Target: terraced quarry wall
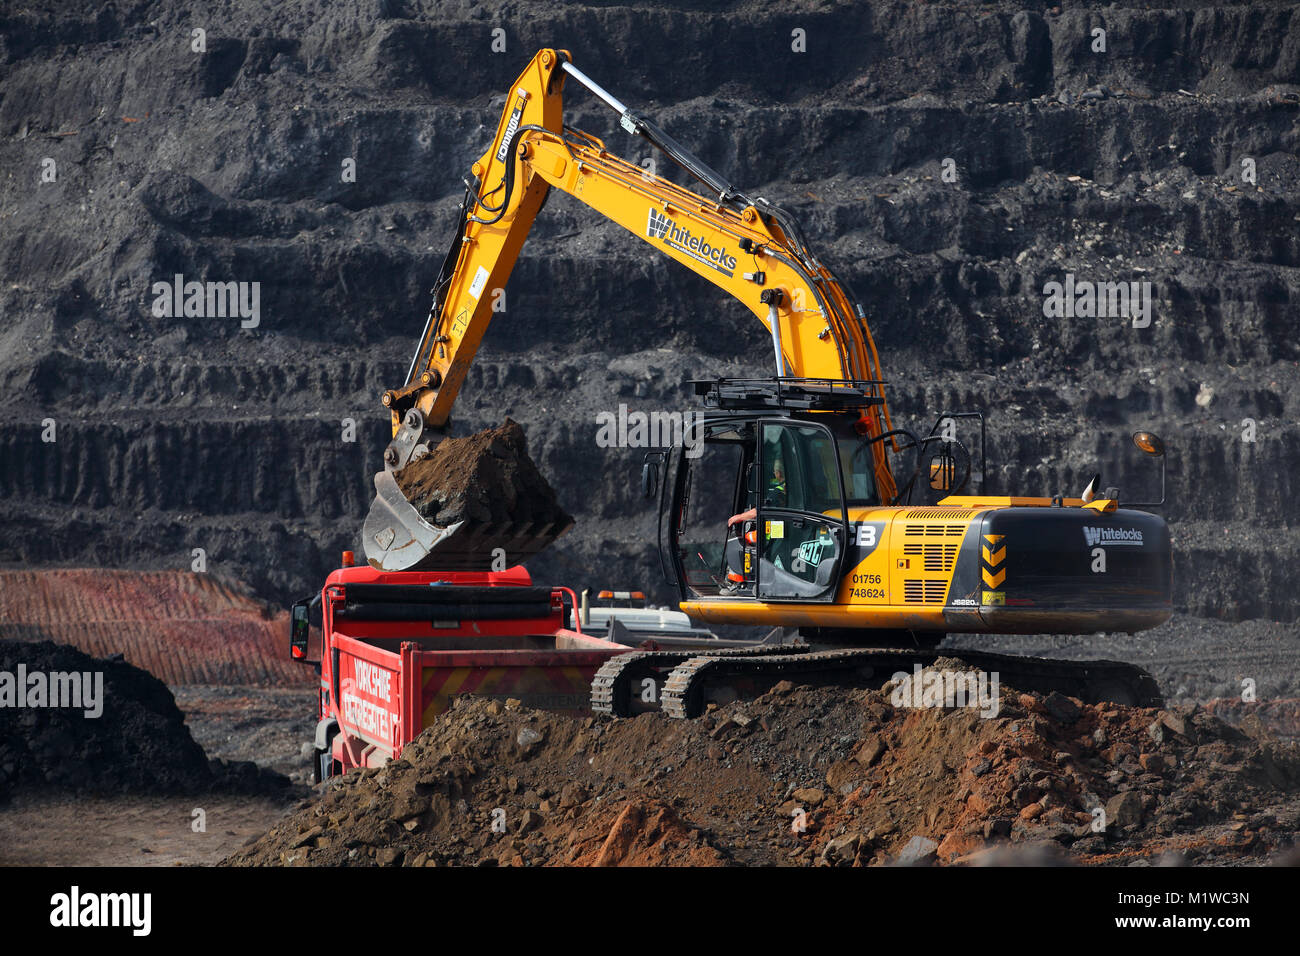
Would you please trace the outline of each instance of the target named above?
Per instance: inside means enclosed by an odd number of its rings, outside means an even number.
[[[1300,459],[1300,5],[1172,1],[1159,6],[980,3],[476,4],[388,0],[341,5],[312,0],[270,6],[136,0],[82,15],[53,6],[0,13],[0,468],[0,563],[11,568],[95,566],[188,573],[193,548],[204,548],[210,567],[278,603],[308,594],[357,538],[389,429],[377,396],[403,379],[470,165],[489,139],[509,84],[539,46],[567,47],[580,67],[746,189],[794,211],[819,252],[859,295],[879,345],[897,419],[928,427],[938,410],[984,406],[990,414],[990,484],[999,491],[1078,492],[1096,469],[1133,498],[1156,493],[1155,471],[1128,446],[1128,433],[1149,426],[1167,439],[1179,609],[1224,620],[1300,618],[1296,461]],[[770,344],[746,312],[568,197],[554,195],[539,219],[455,411],[459,434],[515,418],[577,527],[530,566],[538,579],[584,587],[637,586],[667,600],[654,555],[654,521],[636,486],[642,450],[597,447],[597,412],[681,408],[694,377],[768,373]],[[258,326],[242,329],[239,318],[156,318],[154,282],[187,279],[260,283]],[[1150,283],[1150,320],[1045,316],[1045,286],[1065,279]],[[636,162],[650,151],[575,84],[565,118]],[[194,28],[206,28],[206,53],[191,51]]]

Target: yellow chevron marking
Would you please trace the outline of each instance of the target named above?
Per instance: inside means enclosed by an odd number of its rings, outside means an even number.
[[[984,559],[990,566],[995,566],[999,564],[1004,560],[1006,553],[1006,545],[995,552],[991,552],[988,546],[983,546],[982,551]]]
[[[1005,537],[1005,535],[1000,535],[986,534],[982,537],[992,545],[996,545],[1002,541]]]
[[[1006,570],[1004,569],[995,573],[991,573],[988,569],[983,569],[982,574],[985,585],[990,588],[996,588],[1005,580]]]

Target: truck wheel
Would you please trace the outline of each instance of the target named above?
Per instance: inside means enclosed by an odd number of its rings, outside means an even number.
[[[332,765],[332,754],[328,751],[315,750],[312,771],[312,780],[313,784],[318,784],[322,782],[331,775]]]

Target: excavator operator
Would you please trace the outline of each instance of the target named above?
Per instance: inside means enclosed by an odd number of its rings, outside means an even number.
[[[752,586],[753,557],[746,554],[749,548],[757,543],[757,529],[745,530],[746,523],[757,520],[757,489],[751,486],[748,496],[752,507],[727,519],[728,539],[726,547],[728,590],[734,593]],[[784,507],[789,499],[784,462],[780,457],[773,455],[770,473],[763,492],[763,503],[765,507]],[[740,525],[733,539],[731,528]]]
[[[772,507],[784,507],[788,499],[785,471],[783,461],[779,457],[773,461],[771,476],[768,482],[764,499],[764,505]],[[740,523],[751,520],[757,520],[757,505],[731,517],[728,521],[728,528]]]

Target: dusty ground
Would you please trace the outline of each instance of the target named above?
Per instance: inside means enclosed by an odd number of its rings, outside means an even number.
[[[216,864],[251,838],[261,834],[289,809],[281,800],[211,795],[199,798],[155,797],[123,797],[76,799],[58,796],[24,796],[0,808],[0,866],[151,866]],[[201,819],[205,832],[193,829]],[[194,810],[203,810],[203,817],[196,816]]]
[[[299,792],[288,794],[258,797],[213,793],[183,797],[128,795],[76,798],[56,793],[26,793],[0,805],[0,865],[61,865],[118,866],[213,865],[262,833],[292,809]],[[191,734],[210,758],[238,761],[252,760],[301,784],[309,780],[309,763],[302,750],[314,727],[314,694],[313,690],[192,686],[175,688],[175,696]],[[195,809],[204,811],[203,830],[196,830]]]
[[[304,748],[311,741],[315,728],[316,689],[302,688],[270,688],[191,685],[173,688],[174,695],[194,739],[210,756],[235,761],[252,761],[285,775],[296,783],[310,783],[310,760]]]
[[[505,808],[513,820],[530,809],[544,819],[545,847],[523,840],[521,858],[535,862],[817,863],[828,841],[840,839],[832,853],[875,831],[860,862],[891,858],[914,835],[940,843],[957,831],[945,853],[979,852],[962,828],[975,827],[982,846],[985,821],[1019,821],[1017,813],[973,813],[954,804],[955,790],[909,792],[885,804],[890,785],[875,788],[875,798],[854,801],[837,792],[825,775],[864,725],[862,697],[850,690],[839,700],[813,693],[805,708],[769,707],[777,733],[752,732],[717,743],[715,720],[689,728],[648,717],[598,730],[596,726],[561,731],[592,737],[590,756],[607,755],[584,768],[572,751],[549,746],[522,765],[512,752],[474,756],[480,774],[455,779],[474,814],[423,852],[442,862],[500,861],[505,844],[494,838],[477,845],[481,801]],[[1065,638],[1015,637],[985,639],[999,650],[1132,660],[1153,671],[1176,711],[1195,707],[1255,741],[1285,743],[1300,738],[1300,656],[1293,627],[1259,622],[1233,624],[1178,615],[1169,624],[1134,639],[1120,634]],[[239,850],[245,839],[265,832],[292,811],[294,796],[267,800],[207,794],[202,799],[141,796],[88,797],[79,813],[70,798],[26,793],[0,810],[3,832],[19,834],[11,860],[117,863],[214,862]],[[1218,864],[1263,862],[1283,851],[1297,809],[1291,790],[1243,784],[1252,753],[1235,752],[1207,768],[1197,766],[1194,750],[1189,771],[1219,787],[1209,811],[1158,830],[1159,812],[1144,820],[1138,834],[1097,847],[1022,834],[1006,846],[1022,862],[1064,854],[1081,863],[1153,862],[1172,852],[1183,861]],[[184,684],[170,688],[190,736],[211,758],[256,762],[301,784],[309,778],[305,747],[314,726],[314,687]],[[930,759],[935,753],[952,763],[983,744],[988,727],[940,721],[927,731],[923,718],[899,737],[889,785],[928,773],[953,777]],[[791,782],[826,794],[812,817],[818,837],[792,838],[776,820]],[[135,652],[156,660],[198,651],[144,620],[123,623]],[[13,588],[7,605],[38,608],[25,616],[30,626],[51,624],[57,603],[34,602]],[[476,725],[453,724],[442,733],[460,732],[469,751],[493,735],[492,720]],[[191,803],[229,821],[200,835],[187,830]],[[576,780],[591,788],[581,813],[567,820],[571,807],[561,806],[565,786]],[[770,764],[751,779],[729,750]],[[1139,788],[1158,803],[1170,799],[1148,780]],[[1254,681],[1258,703],[1242,702],[1243,680]],[[550,730],[564,725],[548,714],[535,719]],[[1164,812],[1162,827],[1191,810]],[[848,731],[828,737],[812,722]],[[113,588],[126,594],[133,586],[120,575]],[[73,596],[74,606],[93,606],[93,596]],[[719,767],[712,755],[719,745],[728,753]],[[254,655],[244,673],[264,671]],[[621,775],[612,768],[625,759],[629,770]],[[692,782],[681,756],[699,776]],[[196,611],[194,621],[216,627]],[[976,639],[952,638],[949,647]]]
[[[1300,697],[1300,625],[1260,620],[1229,622],[1176,613],[1168,623],[1136,635],[1117,633],[1063,636],[1041,635],[955,635],[947,639],[944,648],[978,647],[1001,652],[1073,659],[1111,659],[1132,662],[1152,672],[1168,702],[1201,702],[1216,698],[1239,698],[1251,688],[1257,701]]]
[[[67,645],[0,641],[0,670],[13,675],[21,663],[29,672],[102,672],[101,714],[93,719],[72,708],[0,708],[0,865],[153,865],[214,863],[272,824],[307,788],[290,784],[303,781],[307,765],[301,751],[314,723],[312,692],[299,689],[188,687],[174,695],[155,677],[125,662],[92,658]]]

